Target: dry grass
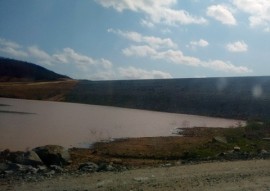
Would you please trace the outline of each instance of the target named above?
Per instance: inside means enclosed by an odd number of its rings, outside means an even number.
[[[65,101],[65,95],[77,84],[77,80],[66,80],[64,81],[42,82],[1,82],[0,85],[0,97],[18,98],[23,99],[45,100],[58,101]]]
[[[249,124],[247,127],[229,128],[194,128],[184,129],[183,136],[157,137],[134,138],[120,139],[110,142],[99,142],[93,145],[92,149],[83,149],[77,148],[71,149],[71,153],[74,163],[72,164],[77,164],[88,161],[99,163],[104,162],[108,163],[112,162],[118,164],[135,167],[156,166],[169,162],[170,163],[174,163],[180,160],[185,161],[221,160],[223,158],[218,158],[219,154],[233,150],[236,145],[241,147],[241,153],[249,153],[254,157],[259,156],[258,153],[263,149],[269,151],[270,149],[270,142],[262,140],[262,138],[258,138],[257,135],[253,137],[246,137],[251,128]],[[268,133],[270,128],[263,128],[257,125],[252,129],[253,135],[258,130],[263,129],[266,136]],[[220,142],[212,140],[216,136],[224,137],[227,141],[227,143]],[[256,131],[254,129],[256,126]]]
[[[79,164],[89,161],[97,163],[112,163],[118,165],[124,165],[130,167],[136,167],[158,166],[162,164],[166,163],[166,161],[175,162],[179,161],[182,156],[187,152],[192,149],[208,142],[210,139],[203,137],[187,137],[174,136],[170,137],[154,137],[138,138],[120,139],[109,143],[101,142],[95,144],[92,149],[74,148],[70,150],[72,161],[71,169],[76,169]]]
[[[195,147],[205,144],[210,140],[206,137],[187,137],[173,136],[171,137],[158,137],[138,138],[134,138],[118,140],[108,143],[97,143],[94,145],[95,149],[99,151],[101,154],[110,156],[126,158],[154,159],[159,159],[163,160],[170,159],[180,159],[181,156]]]

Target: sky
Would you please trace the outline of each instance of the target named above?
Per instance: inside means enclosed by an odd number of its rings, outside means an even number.
[[[142,79],[185,78],[214,77],[247,76],[260,76],[269,75],[270,67],[270,0],[264,0],[170,0],[45,0],[0,0],[0,56],[34,63],[61,74],[67,75],[76,79],[104,80]]]

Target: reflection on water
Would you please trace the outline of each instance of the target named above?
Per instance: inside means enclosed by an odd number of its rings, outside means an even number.
[[[84,147],[94,142],[102,140],[109,140],[114,138],[135,137],[171,136],[175,129],[181,127],[192,127],[196,126],[211,127],[227,127],[239,125],[239,121],[233,120],[198,116],[147,111],[132,109],[128,109],[112,107],[91,105],[42,101],[38,101],[14,99],[0,98],[0,109],[6,112],[0,112],[0,150],[8,148],[12,150],[22,150],[48,144],[56,144],[68,147]],[[22,115],[18,113],[31,113],[34,115]],[[10,105],[8,107],[3,105]]]

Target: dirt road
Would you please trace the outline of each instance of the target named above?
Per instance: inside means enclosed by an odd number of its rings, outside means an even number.
[[[251,161],[220,162],[191,165],[183,165],[171,167],[165,167],[133,170],[116,173],[112,172],[97,173],[80,175],[64,175],[56,177],[50,180],[46,180],[39,182],[20,182],[9,184],[2,182],[0,185],[0,190],[36,191],[40,191],[44,190],[49,191],[87,191],[98,190],[102,191],[107,190],[114,191],[140,191],[145,190],[149,191],[164,190],[196,190],[200,191],[205,190],[223,190],[221,191],[230,190],[266,190],[270,190],[270,160],[253,160]]]

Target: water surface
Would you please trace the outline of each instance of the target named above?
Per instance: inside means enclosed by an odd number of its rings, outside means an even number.
[[[94,142],[102,140],[109,140],[114,138],[139,137],[170,136],[175,129],[181,127],[192,127],[196,126],[209,127],[229,127],[238,125],[240,121],[236,120],[191,115],[168,113],[131,109],[103,106],[45,101],[39,101],[16,99],[0,98],[0,133],[0,150],[8,148],[12,150],[22,150],[34,148],[34,147],[49,144],[56,144],[68,147],[85,147]]]

